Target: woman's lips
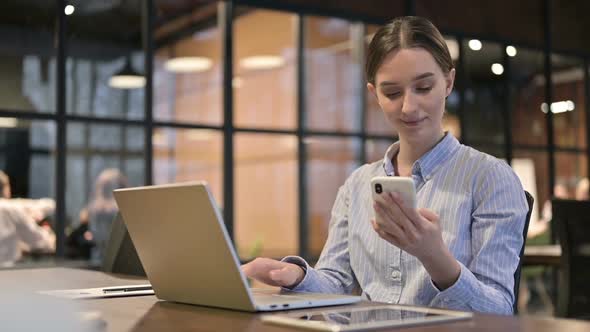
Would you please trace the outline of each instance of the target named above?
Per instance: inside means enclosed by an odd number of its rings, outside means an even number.
[[[421,118],[423,119],[411,120],[412,121],[404,120],[400,120],[407,126],[416,126],[420,124],[424,121],[425,118]]]

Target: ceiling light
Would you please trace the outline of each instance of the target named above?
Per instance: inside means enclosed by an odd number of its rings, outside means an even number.
[[[254,56],[248,57],[241,59],[239,63],[242,68],[252,70],[272,69],[280,67],[284,65],[285,61],[281,56],[267,55],[263,55],[261,56]]]
[[[551,110],[553,114],[555,114],[567,112],[572,111],[575,109],[575,105],[573,101],[569,100],[565,101],[562,101],[551,103]],[[542,102],[541,109],[543,113],[547,113],[547,104]]]
[[[64,9],[65,15],[67,15],[68,16],[73,14],[75,10],[75,7],[72,5],[66,5]]]
[[[13,128],[17,127],[17,119],[15,118],[0,117],[0,127],[5,128]]]
[[[468,44],[471,50],[477,51],[481,50],[482,46],[482,42],[476,39],[473,39],[469,41]]]
[[[216,132],[214,130],[204,129],[188,129],[186,133],[186,138],[190,140],[195,141],[204,142],[209,141],[212,139]]]
[[[168,59],[165,64],[164,67],[169,71],[177,73],[202,72],[208,70],[212,67],[213,63],[211,59],[204,57],[178,57],[176,58]]]
[[[517,52],[516,48],[513,46],[507,46],[506,48],[506,52],[508,56],[512,57],[516,56]]]
[[[502,74],[504,71],[504,69],[502,65],[498,63],[493,63],[491,67],[491,71],[496,75],[502,75]]]
[[[126,61],[125,65],[122,70],[117,73],[111,77],[109,81],[109,85],[113,88],[128,89],[141,88],[145,86],[145,77],[133,70],[129,61]]]

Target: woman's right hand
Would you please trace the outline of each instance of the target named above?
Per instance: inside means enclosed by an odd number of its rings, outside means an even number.
[[[304,270],[299,266],[295,264],[283,262],[267,258],[257,258],[252,261],[241,266],[242,271],[246,276],[257,280],[269,285],[274,286],[290,288],[294,287],[302,281],[305,275]]]

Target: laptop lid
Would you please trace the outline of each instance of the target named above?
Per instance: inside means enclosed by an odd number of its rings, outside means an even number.
[[[109,240],[105,252],[103,260],[102,269],[105,272],[138,276],[146,277],[146,275],[138,256],[134,245],[130,237],[126,227],[119,212],[112,222]]]
[[[115,198],[141,262],[158,298],[171,301],[249,311],[256,311],[245,276],[241,272],[238,258],[232,246],[213,197],[204,182],[187,183],[119,189],[114,191]]]

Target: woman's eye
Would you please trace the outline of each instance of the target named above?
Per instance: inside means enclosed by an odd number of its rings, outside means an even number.
[[[428,87],[418,87],[416,90],[419,92],[428,92],[433,88],[430,86]]]
[[[392,99],[398,97],[400,94],[400,92],[394,92],[390,93],[388,93],[384,94],[389,98]]]

